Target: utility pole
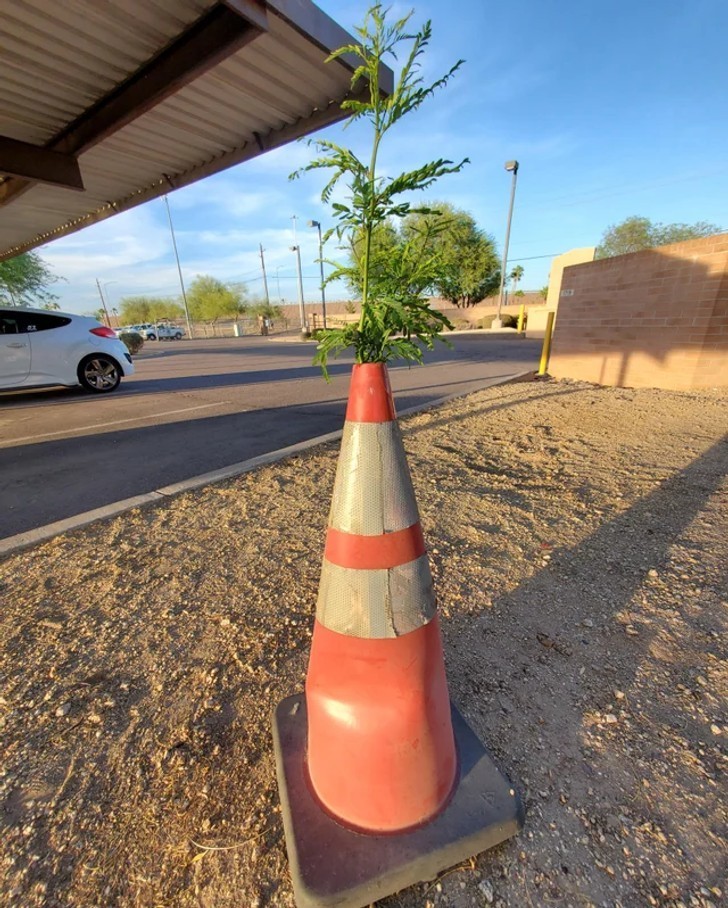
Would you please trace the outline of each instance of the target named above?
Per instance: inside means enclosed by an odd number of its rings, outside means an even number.
[[[266,305],[270,305],[270,302],[265,264],[264,257],[264,250],[262,244],[259,244],[262,269],[263,280],[264,286],[264,293]]]
[[[304,302],[304,296],[302,272],[300,250],[300,246],[296,245],[289,248],[296,253],[297,257],[298,281],[299,305],[301,325],[302,333],[307,329]]]
[[[190,317],[187,299],[181,268],[174,229],[167,195],[165,194],[163,198],[166,207],[178,272],[187,325],[188,335],[191,340],[194,336],[194,334]]]
[[[103,295],[99,279],[97,277],[96,281],[99,294],[105,314],[107,325],[110,329],[111,325],[111,322],[105,299]]]
[[[321,292],[323,327],[325,330],[327,327],[326,312],[325,285],[323,259],[323,246],[321,225],[319,221],[311,220],[307,223],[309,227],[316,227],[318,230],[320,271],[321,283],[320,287]]]

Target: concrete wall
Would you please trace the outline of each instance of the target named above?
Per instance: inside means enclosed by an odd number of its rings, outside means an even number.
[[[683,390],[715,386],[728,386],[728,233],[565,268],[563,273],[557,321],[549,370],[553,376],[580,379],[607,385],[633,387],[655,387]]]

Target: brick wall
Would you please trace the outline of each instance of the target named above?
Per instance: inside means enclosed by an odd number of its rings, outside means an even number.
[[[657,387],[682,390],[715,386],[728,386],[728,233],[565,268],[564,272],[549,371],[553,376],[580,379],[607,385],[630,387]]]

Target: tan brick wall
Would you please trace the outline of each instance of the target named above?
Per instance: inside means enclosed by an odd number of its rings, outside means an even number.
[[[682,390],[715,386],[728,386],[728,233],[565,268],[563,278],[549,371],[553,376],[580,379],[607,385],[634,387],[657,387]]]

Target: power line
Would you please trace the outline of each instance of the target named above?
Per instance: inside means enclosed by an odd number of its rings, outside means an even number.
[[[555,253],[553,254],[547,254],[534,256],[515,258],[509,258],[508,263],[512,262],[525,261],[547,258],[554,258],[562,253]]]

